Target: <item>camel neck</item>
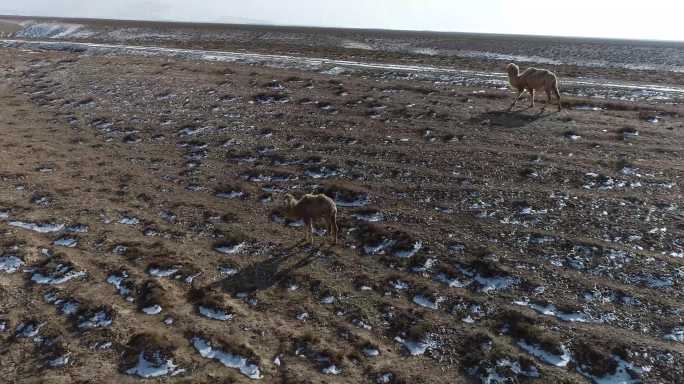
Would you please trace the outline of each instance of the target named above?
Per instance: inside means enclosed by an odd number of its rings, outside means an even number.
[[[518,85],[520,78],[519,74],[509,73],[508,75],[510,83],[515,86]]]

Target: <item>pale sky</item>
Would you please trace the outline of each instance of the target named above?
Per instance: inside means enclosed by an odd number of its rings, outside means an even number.
[[[213,22],[258,21],[272,24],[318,26],[472,32],[602,37],[674,40],[684,40],[684,0],[576,0],[546,1],[532,0],[516,2],[509,0],[125,0],[2,0],[0,14],[12,14],[46,16]]]

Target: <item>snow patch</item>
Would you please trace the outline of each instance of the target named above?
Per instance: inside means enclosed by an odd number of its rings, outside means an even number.
[[[321,370],[323,371],[320,371],[324,374],[329,375],[338,375],[342,373],[342,370],[339,368],[334,364],[331,365]]]
[[[370,213],[357,213],[352,215],[352,217],[356,219],[356,220],[368,222],[379,222],[384,220],[384,215],[380,212],[372,212]]]
[[[78,323],[78,328],[83,329],[89,329],[109,327],[113,322],[111,318],[106,311],[100,310],[93,315],[89,318],[83,319]]]
[[[172,267],[165,268],[161,267],[154,267],[149,269],[148,273],[153,276],[156,277],[168,277],[173,275],[178,272],[178,268]]]
[[[206,317],[214,320],[225,321],[231,320],[233,317],[233,315],[225,311],[220,309],[216,309],[203,306],[199,306],[198,310],[200,314]]]
[[[540,305],[532,303],[526,300],[521,300],[519,301],[514,301],[514,305],[515,304],[528,307],[534,310],[543,315],[552,316],[564,321],[573,322],[590,322],[591,318],[587,314],[583,313],[567,313],[559,311],[553,304],[549,304],[545,306]]]
[[[13,273],[17,271],[25,263],[16,256],[0,256],[0,272],[9,273]]]
[[[237,369],[244,375],[251,379],[260,379],[263,377],[257,364],[250,364],[247,358],[229,353],[212,347],[211,343],[199,337],[193,337],[192,340],[193,345],[202,357],[217,360],[227,367]]]
[[[405,250],[401,250],[399,249],[394,251],[394,255],[400,258],[410,258],[416,254],[418,252],[419,252],[422,247],[422,242],[420,241],[416,241],[410,248]]]
[[[559,367],[566,367],[571,360],[571,356],[569,350],[565,346],[561,345],[562,355],[555,355],[544,350],[540,346],[536,345],[531,345],[524,341],[519,341],[517,344],[519,347],[531,355],[536,357],[548,364]]]
[[[431,309],[436,310],[439,308],[439,304],[445,299],[441,297],[437,297],[437,298],[433,300],[426,296],[422,295],[418,295],[414,296],[413,301],[414,303],[423,307]]]
[[[363,249],[365,254],[370,255],[374,255],[382,253],[387,249],[394,245],[394,241],[389,239],[385,239],[380,242],[380,243],[372,245],[364,245]]]
[[[34,223],[18,221],[9,221],[8,225],[40,233],[48,233],[61,231],[66,226],[63,224],[41,223]]]
[[[246,242],[240,242],[242,243],[232,244],[225,244],[217,246],[214,248],[217,252],[225,254],[233,254],[237,253],[241,250],[246,246]]]
[[[667,340],[680,342],[684,342],[684,327],[678,327],[673,329],[672,329],[670,333],[664,336],[664,339]]]
[[[144,378],[151,378],[165,376],[173,376],[181,373],[185,371],[184,369],[178,369],[171,359],[164,360],[158,351],[151,355],[149,361],[144,352],[140,352],[137,365],[125,371],[128,374],[138,376]]]
[[[40,273],[34,273],[31,278],[32,281],[38,284],[49,285],[57,285],[62,284],[70,280],[86,276],[86,272],[80,271],[75,271],[71,266],[60,264],[55,268],[55,272],[47,276]]]
[[[95,32],[83,29],[84,25],[77,24],[63,23],[45,22],[28,21],[21,23],[23,27],[20,31],[14,33],[14,37],[29,38],[48,38],[52,39],[65,38],[85,38],[90,37],[96,34]]]
[[[77,243],[78,245],[78,241],[76,238],[64,237],[54,241],[53,244],[57,246],[69,247],[70,248],[76,247]]]
[[[519,284],[519,279],[515,277],[508,277],[504,276],[494,277],[484,277],[478,274],[472,279],[480,285],[480,291],[485,293],[494,291],[507,289],[514,285]]]
[[[633,373],[638,375],[642,370],[616,356],[612,358],[618,363],[614,373],[601,377],[594,376],[587,372],[585,366],[578,366],[577,371],[581,374],[589,379],[596,384],[639,384],[643,382],[640,378],[636,378],[631,374]]]
[[[418,341],[412,340],[406,340],[402,338],[397,336],[395,340],[404,346],[411,356],[416,356],[423,355],[428,349],[436,347],[438,345],[435,341],[428,339]]]
[[[143,308],[142,310],[145,314],[150,315],[155,315],[159,314],[162,310],[162,308],[160,305],[156,304],[155,305],[148,307]]]

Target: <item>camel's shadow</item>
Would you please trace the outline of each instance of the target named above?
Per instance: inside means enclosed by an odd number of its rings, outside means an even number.
[[[493,111],[485,112],[475,117],[471,118],[471,121],[478,123],[482,125],[499,126],[506,128],[519,128],[554,114],[556,112],[549,112],[542,110],[536,113],[525,113],[532,108],[529,107],[524,109],[516,111],[510,111],[506,110],[502,111]]]
[[[300,258],[296,256],[301,255],[302,248],[296,245],[287,249],[281,250],[280,254],[263,261],[248,266],[240,271],[236,274],[212,284],[231,294],[244,293],[251,293],[268,289],[277,285],[286,280],[293,272],[305,267],[319,257],[319,251],[324,251],[324,249],[315,247],[305,247],[309,249],[304,256]]]

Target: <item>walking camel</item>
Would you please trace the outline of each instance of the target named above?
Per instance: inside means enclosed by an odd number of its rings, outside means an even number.
[[[521,73],[519,67],[513,63],[509,63],[506,68],[510,84],[514,88],[519,92],[508,110],[511,111],[524,91],[527,90],[530,95],[531,103],[531,107],[534,107],[534,102],[535,90],[544,90],[547,96],[547,104],[551,104],[551,94],[555,95],[558,101],[558,111],[560,112],[562,108],[557,76],[553,72],[543,69],[539,69],[530,67]],[[545,105],[543,109],[547,107]]]

